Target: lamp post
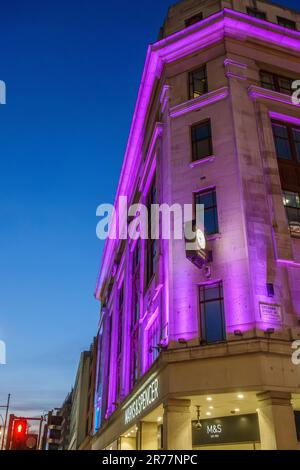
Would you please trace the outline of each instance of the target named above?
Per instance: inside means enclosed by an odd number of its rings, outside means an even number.
[[[6,409],[4,425],[3,426],[3,433],[1,446],[1,450],[3,450],[4,447],[5,435],[7,425],[8,411],[9,411],[10,399],[11,395],[9,393],[8,395],[7,404],[4,406],[0,406],[0,408],[4,408]],[[2,419],[3,421],[3,418]]]

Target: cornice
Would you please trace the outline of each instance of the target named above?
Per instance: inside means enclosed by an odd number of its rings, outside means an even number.
[[[223,87],[221,88],[205,94],[199,97],[185,102],[171,108],[170,109],[170,116],[173,118],[183,115],[192,111],[198,110],[210,105],[211,104],[217,102],[226,98],[229,96],[229,87]]]

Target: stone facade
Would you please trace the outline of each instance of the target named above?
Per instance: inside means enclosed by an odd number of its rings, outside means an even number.
[[[129,202],[146,202],[150,189],[154,185],[158,203],[193,204],[197,193],[214,189],[216,196],[218,231],[207,237],[214,258],[205,270],[197,268],[186,257],[185,240],[157,240],[154,272],[150,282],[146,282],[148,243],[140,242],[137,281],[133,272],[133,258],[136,245],[130,240],[107,240],[96,291],[102,306],[99,330],[98,368],[95,403],[96,410],[94,448],[105,448],[122,436],[124,448],[132,448],[132,436],[127,436],[123,418],[124,410],[134,395],[154,375],[160,379],[160,394],[158,402],[150,406],[136,422],[137,448],[144,448],[140,443],[151,441],[151,434],[142,436],[139,421],[161,404],[163,408],[163,446],[169,449],[192,448],[190,425],[195,413],[191,408],[192,398],[222,394],[226,403],[226,395],[238,390],[255,395],[252,412],[258,412],[262,448],[297,448],[297,439],[293,413],[300,405],[300,367],[291,362],[291,342],[300,338],[300,238],[291,232],[281,191],[291,189],[278,162],[272,127],[274,121],[289,122],[298,130],[300,122],[300,107],[292,102],[291,95],[262,86],[262,70],[277,77],[287,77],[292,81],[300,79],[300,14],[264,1],[207,1],[185,0],[170,8],[158,41],[149,49],[117,193],[128,197]],[[199,289],[222,282],[225,335],[224,340],[209,344],[204,331]],[[191,129],[196,124],[210,121],[212,150],[206,157],[195,161],[192,157]],[[206,65],[207,90],[198,97],[189,99],[189,73]],[[277,25],[278,17],[293,21],[297,30]],[[289,433],[278,432],[281,419],[290,427]],[[265,20],[253,16],[248,8],[265,13]],[[133,303],[138,301],[138,321],[133,321]],[[172,433],[172,426],[184,430],[182,436]],[[198,20],[186,27],[186,21],[198,14]],[[296,186],[300,195],[300,176]]]

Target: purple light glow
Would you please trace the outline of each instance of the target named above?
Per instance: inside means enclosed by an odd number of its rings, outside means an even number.
[[[258,40],[299,52],[300,50],[300,33],[235,11],[229,9],[225,9],[200,22],[174,34],[156,43],[148,48],[146,60],[133,118],[116,196],[116,201],[120,195],[127,195],[132,187],[133,175],[135,175],[139,165],[138,161],[141,157],[141,138],[147,113],[155,82],[160,76],[165,62],[169,63],[202,48],[213,44],[226,36],[239,38],[241,37]],[[95,296],[99,298],[101,287],[104,281],[109,265],[113,258],[116,240],[107,240],[104,249],[101,267],[96,285]],[[266,28],[269,33],[266,35]]]
[[[279,102],[288,105],[292,106],[297,109],[299,105],[293,103],[292,100],[292,96],[286,95],[272,90],[268,90],[264,88],[256,86],[251,85],[248,90],[248,93],[251,98],[255,100],[260,99],[265,99]]]
[[[224,87],[217,90],[208,93],[197,98],[193,99],[174,107],[170,109],[170,117],[174,118],[198,109],[208,106],[213,103],[217,102],[226,98],[229,96],[229,91],[228,87]]]
[[[294,260],[277,259],[277,263],[282,264],[283,264],[287,265],[291,267],[300,268],[300,262],[292,261]]]
[[[275,112],[271,112],[270,110],[269,115],[271,119],[273,119],[290,123],[295,125],[300,126],[300,118],[299,118],[292,116]]]

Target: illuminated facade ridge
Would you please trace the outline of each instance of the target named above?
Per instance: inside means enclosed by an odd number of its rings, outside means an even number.
[[[192,264],[187,256],[184,240],[131,241],[107,240],[95,294],[102,301],[99,328],[98,368],[95,403],[95,435],[92,448],[158,448],[161,444],[165,449],[191,448],[193,444],[191,421],[195,418],[195,405],[200,404],[205,410],[207,393],[220,402],[217,416],[226,417],[231,411],[232,394],[239,390],[248,395],[249,404],[244,413],[258,413],[261,448],[297,448],[297,439],[293,413],[300,409],[299,385],[300,368],[291,362],[291,341],[300,339],[300,199],[300,107],[292,102],[292,83],[300,78],[300,14],[266,2],[239,1],[199,2],[189,0],[179,3],[170,9],[158,42],[149,46],[116,197],[127,196],[130,202],[179,204],[204,203],[206,209],[205,230],[212,252],[212,260],[203,270]],[[154,379],[159,384],[157,396],[131,423],[125,422],[126,409],[136,397],[145,397]],[[289,424],[284,436],[277,432],[278,415]],[[157,441],[158,430],[164,437]],[[177,434],[172,429],[179,426]]]

